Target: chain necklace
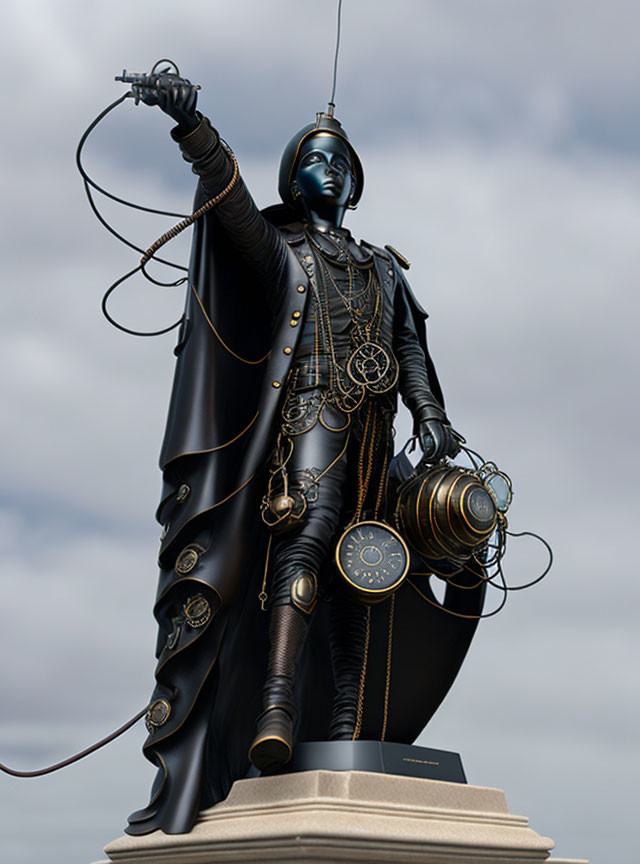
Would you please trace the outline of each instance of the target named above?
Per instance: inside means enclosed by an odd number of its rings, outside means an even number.
[[[360,331],[365,331],[368,339],[378,311],[380,294],[377,281],[372,278],[372,270],[368,271],[366,284],[363,278],[364,287],[356,294],[354,290],[354,269],[351,265],[347,265],[348,285],[348,296],[342,292],[330,269],[325,266],[324,271],[328,276],[332,286],[338,296],[342,301],[355,327]],[[354,302],[370,294],[372,287],[375,293],[374,299],[375,305],[370,319],[363,327],[362,320],[367,312],[366,306],[357,307]],[[360,275],[357,269],[356,274]]]
[[[397,362],[393,354],[379,343],[382,320],[382,292],[373,267],[357,267],[347,258],[345,266],[348,280],[347,295],[341,290],[316,244],[311,244],[319,282],[313,286],[318,313],[316,319],[316,351],[321,345],[330,358],[331,389],[338,404],[346,412],[354,411],[361,404],[366,394],[378,395],[389,391],[397,382],[399,370]],[[345,364],[337,359],[331,324],[328,282],[343,303],[352,322],[350,333],[351,350]],[[372,301],[359,308],[354,305],[354,301],[363,297]],[[364,287],[355,294],[356,273],[362,280]],[[366,283],[359,271],[369,269]]]

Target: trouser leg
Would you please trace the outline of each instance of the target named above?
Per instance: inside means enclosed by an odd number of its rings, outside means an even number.
[[[250,750],[251,761],[262,770],[269,770],[287,761],[291,756],[295,719],[294,686],[296,670],[303,648],[309,624],[320,592],[325,587],[318,584],[319,574],[335,539],[343,503],[343,489],[346,472],[347,431],[335,432],[317,424],[312,430],[294,438],[294,451],[288,464],[289,478],[292,488],[302,488],[308,500],[308,514],[303,526],[275,540],[270,594],[269,651],[265,684],[263,691],[263,711],[258,719],[257,733]]]
[[[365,661],[369,611],[366,605],[338,588],[332,600],[331,609],[330,650],[335,686],[335,694],[332,711],[329,733],[330,740],[352,740],[357,737],[358,715],[363,665]]]

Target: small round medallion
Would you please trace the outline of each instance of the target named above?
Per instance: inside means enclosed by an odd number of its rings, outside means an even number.
[[[378,384],[385,376],[389,370],[391,362],[388,353],[382,346],[372,342],[365,342],[357,347],[350,356],[347,365],[347,373],[354,383],[366,387]]]
[[[372,394],[378,395],[389,391],[396,385],[399,374],[399,365],[392,351],[377,343],[369,341],[356,347],[347,361],[346,370],[348,378],[358,387]]]
[[[145,716],[145,723],[147,730],[151,733],[165,724],[169,718],[171,711],[171,706],[167,700],[163,699],[159,699],[152,703]]]
[[[209,602],[203,595],[197,595],[187,600],[183,607],[184,614],[187,625],[194,629],[204,626],[211,618],[211,607]]]
[[[198,552],[189,546],[181,551],[177,559],[175,566],[175,571],[179,574],[183,575],[192,571],[198,562],[199,558]]]

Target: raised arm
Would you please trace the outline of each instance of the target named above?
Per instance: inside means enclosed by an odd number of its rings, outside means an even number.
[[[187,80],[174,75],[160,74],[152,78],[153,87],[137,87],[141,101],[148,105],[156,105],[176,121],[177,125],[170,133],[179,146],[184,159],[192,165],[192,169],[200,178],[202,203],[220,192],[228,185],[233,173],[232,161],[219,136],[206,117],[196,111],[197,89]],[[287,251],[286,244],[280,232],[263,218],[240,175],[230,193],[216,208],[215,215],[235,249],[266,284],[275,284],[282,274]]]

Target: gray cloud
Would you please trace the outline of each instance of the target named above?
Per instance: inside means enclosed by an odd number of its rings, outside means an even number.
[[[543,585],[511,597],[505,613],[482,624],[458,683],[420,742],[461,751],[472,783],[505,787],[510,805],[559,842],[558,855],[632,862],[627,815],[615,796],[597,791],[594,774],[622,800],[634,800],[629,764],[639,700],[633,658],[637,649],[637,581],[631,567],[637,473],[636,326],[640,185],[637,34],[640,13],[633,3],[524,0],[376,3],[347,2],[338,94],[339,113],[362,153],[368,180],[365,199],[350,223],[356,235],[400,248],[412,261],[411,283],[430,313],[430,337],[452,419],[472,445],[511,473],[517,491],[510,521],[514,530],[532,528],[552,540],[557,565]],[[173,362],[173,336],[137,341],[110,329],[97,311],[102,290],[137,260],[102,231],[89,212],[73,163],[74,145],[87,122],[122,90],[111,79],[124,66],[143,69],[161,55],[174,56],[188,76],[204,85],[200,102],[234,146],[256,200],[264,206],[275,199],[275,166],[283,141],[327,99],[334,24],[332,4],[197,4],[184,12],[142,0],[134,5],[24,2],[7,8],[2,57],[20,85],[21,99],[4,87],[1,108],[9,129],[0,142],[3,171],[3,291],[0,323],[1,467],[0,528],[3,656],[0,760],[30,767],[55,760],[109,731],[143,703],[152,685],[154,562],[157,531],[152,519],[160,484],[156,464]],[[16,864],[92,861],[146,794],[150,771],[138,752],[142,731],[137,730],[84,764],[40,781],[0,780],[5,795],[2,855]],[[170,123],[158,113],[128,104],[98,129],[87,148],[87,161],[98,180],[125,197],[181,211],[190,207],[194,181],[167,134]],[[154,289],[137,280],[112,299],[114,313],[134,326],[160,327],[181,314],[181,290]],[[104,206],[115,222],[146,247],[168,222]],[[535,574],[543,559],[525,539],[512,541],[507,572],[515,583]],[[85,824],[70,824],[73,812],[85,813]],[[406,418],[399,422],[399,440],[409,432]],[[170,255],[186,259],[185,242]]]

